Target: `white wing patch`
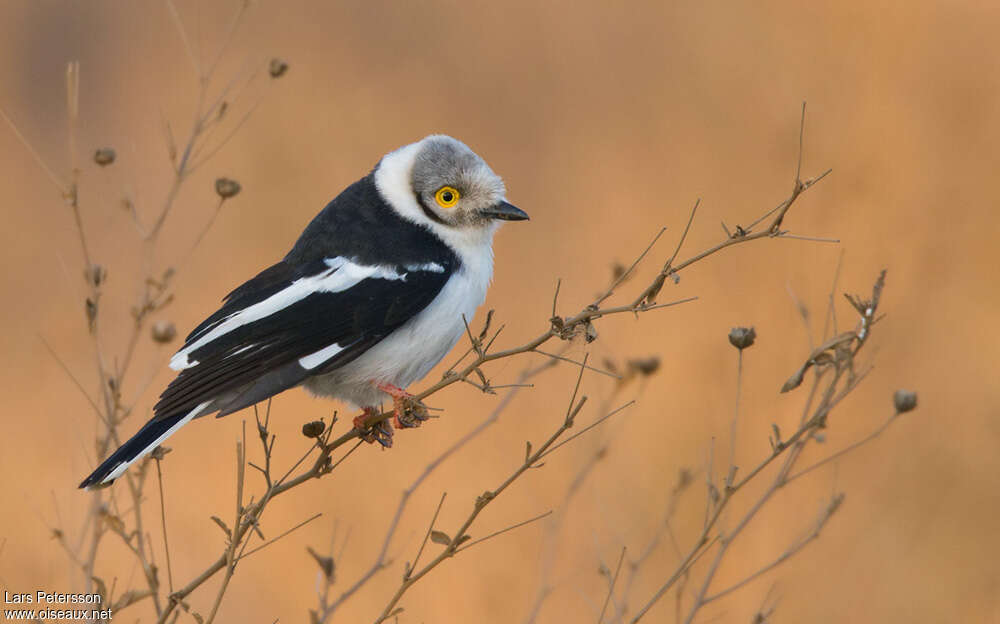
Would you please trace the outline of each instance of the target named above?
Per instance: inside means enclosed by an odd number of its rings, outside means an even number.
[[[198,365],[197,361],[188,359],[190,354],[222,336],[239,328],[277,313],[314,293],[332,293],[346,291],[366,279],[405,280],[409,272],[429,272],[444,273],[445,267],[435,262],[404,265],[405,272],[398,272],[397,267],[384,265],[363,265],[345,257],[325,258],[327,269],[316,275],[297,279],[284,289],[259,302],[232,313],[175,354],[171,359],[169,365],[172,370],[182,370]],[[321,351],[301,359],[312,362],[311,358],[326,350]]]
[[[230,358],[245,352],[257,346],[254,342],[250,344],[235,350],[225,356],[226,359]]]
[[[333,357],[344,349],[338,343],[334,343],[318,351],[299,359],[299,365],[308,370],[312,369]]]
[[[446,270],[441,264],[434,262],[427,262],[427,263],[403,265],[407,272],[429,272],[442,273]],[[403,274],[402,279],[405,281],[406,274]]]

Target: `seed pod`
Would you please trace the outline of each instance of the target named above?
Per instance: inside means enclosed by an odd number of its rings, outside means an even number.
[[[650,376],[657,372],[661,364],[660,358],[654,356],[646,358],[632,359],[627,362],[627,365],[630,372],[634,372],[642,376]]]
[[[232,197],[241,192],[241,185],[236,181],[229,178],[222,177],[215,180],[215,187],[216,193],[224,200]]]
[[[93,157],[95,163],[103,167],[112,164],[116,158],[116,153],[114,149],[110,147],[103,147],[96,150]]]
[[[916,392],[900,389],[893,394],[893,400],[895,409],[900,413],[904,413],[913,410],[917,405],[918,401]]]
[[[277,58],[272,58],[269,64],[269,73],[272,78],[278,78],[284,75],[287,71],[289,66],[284,60]]]
[[[302,434],[308,438],[318,438],[325,431],[325,424],[321,421],[314,421],[306,423],[302,427]]]
[[[107,276],[107,271],[103,266],[96,264],[92,264],[84,271],[85,279],[95,287],[100,286],[105,280]]]
[[[176,337],[177,331],[175,325],[169,321],[161,320],[154,323],[151,329],[152,338],[155,342],[163,344],[171,342]]]
[[[731,330],[728,336],[730,343],[740,351],[753,345],[756,337],[756,333],[754,327],[736,327]]]

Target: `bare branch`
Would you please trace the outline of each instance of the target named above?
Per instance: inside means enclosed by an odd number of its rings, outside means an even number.
[[[600,624],[603,622],[606,611],[612,597],[626,552],[626,548],[623,547],[613,576],[610,582],[608,592],[604,602],[599,616],[596,624]]]
[[[483,537],[469,541],[456,550],[456,552],[463,552],[475,545],[486,541],[508,532],[535,522],[545,518],[552,514],[552,509],[543,513],[518,523],[509,526],[489,534]]]

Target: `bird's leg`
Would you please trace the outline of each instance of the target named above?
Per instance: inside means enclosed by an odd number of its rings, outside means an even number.
[[[353,425],[356,430],[360,432],[360,438],[365,441],[371,443],[377,442],[385,448],[391,448],[393,439],[393,433],[392,429],[385,420],[370,425],[368,421],[379,414],[380,410],[374,407],[363,407],[363,413],[353,419]]]
[[[393,423],[396,428],[400,429],[417,427],[429,418],[428,410],[423,404],[409,393],[393,384],[378,382],[374,385],[380,390],[390,395],[393,399],[394,409]]]

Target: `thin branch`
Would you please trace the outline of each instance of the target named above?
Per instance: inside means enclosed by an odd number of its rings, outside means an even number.
[[[173,585],[172,570],[165,512],[165,502],[160,457],[153,458],[156,466],[161,512],[161,524],[163,536],[164,549],[168,575],[168,590],[173,594]]]
[[[882,435],[895,421],[899,414],[898,412],[894,412],[881,426],[863,438],[855,442],[825,458],[814,463],[787,477],[786,483],[793,481],[865,445]]]
[[[604,293],[596,298],[593,305],[597,306],[613,294],[616,288],[629,277],[638,265],[646,256],[656,243],[666,231],[667,227],[661,227],[652,240],[629,267],[614,279],[612,283]]]
[[[237,557],[236,561],[240,561],[261,550],[272,544],[295,531],[313,521],[321,517],[323,513],[317,513],[312,516],[302,521],[271,539],[266,541],[260,545],[241,554]]]
[[[603,622],[606,611],[612,597],[626,552],[626,547],[623,547],[612,579],[610,583],[607,595],[604,602],[599,616],[597,620],[597,624],[601,624]]]
[[[786,232],[782,232],[779,237],[783,239],[791,239],[823,243],[840,243],[842,240],[833,238],[808,236],[791,234]]]
[[[204,75],[202,71],[201,65],[191,43],[178,11],[172,0],[166,0],[167,6],[174,24],[181,38],[186,53],[194,69],[196,75],[200,81],[204,81]]]
[[[441,498],[428,526],[427,530],[419,548],[410,567],[412,569],[417,565],[432,531],[447,495],[447,492],[443,492]]]
[[[201,166],[207,162],[219,152],[247,122],[261,103],[261,100],[257,100],[250,108],[240,119],[230,131],[223,138],[223,139],[202,156],[192,163],[190,167],[191,172],[198,170]]]
[[[246,12],[250,5],[250,0],[243,0],[227,27],[223,40],[215,57],[202,78],[203,82],[208,82],[213,75],[233,38],[236,31]]]
[[[746,585],[775,568],[800,552],[809,544],[819,538],[822,530],[826,526],[834,511],[839,507],[844,495],[837,495],[817,522],[815,528],[806,536],[791,546],[774,560],[763,566],[743,579],[716,593],[705,597],[702,601],[703,605],[722,598]]]
[[[475,545],[535,522],[550,516],[553,512],[550,510],[541,514],[489,534],[483,537],[469,541],[456,550],[456,553],[465,551]]]
[[[798,153],[797,164],[795,176],[796,185],[801,179],[801,170],[803,155],[804,131],[806,112],[806,103],[804,100],[802,104],[800,126],[799,130]]]
[[[687,222],[681,236],[673,253],[664,265],[663,272],[669,271],[669,270],[681,249],[686,239],[697,212],[700,202],[700,198],[698,198],[693,206]]]
[[[81,383],[55,351],[45,338],[39,334],[39,338],[42,342],[48,352],[59,365],[62,370],[77,388],[94,410],[97,415],[107,427],[111,427],[110,423],[106,420],[105,415],[94,400],[85,389]]]
[[[830,291],[828,295],[827,312],[824,322],[824,326],[822,338],[825,340],[830,335],[831,321],[832,323],[832,335],[836,335],[838,331],[836,312],[836,307],[834,301],[844,257],[845,250],[841,249],[832,281]]]
[[[734,404],[734,411],[730,429],[730,436],[729,475],[732,475],[736,466],[735,461],[736,443],[739,421],[739,411],[742,386],[743,356],[743,349],[739,348],[737,351],[737,370],[736,393]],[[727,487],[731,485],[731,478],[727,477]]]
[[[636,400],[631,400],[626,403],[600,417],[580,431],[554,445],[541,455],[539,459],[545,458],[559,448],[581,436],[598,426],[610,418],[630,407],[636,403]]]
[[[50,180],[57,189],[62,197],[66,197],[69,192],[67,183],[54,173],[52,169],[48,166],[34,147],[25,137],[3,108],[4,107],[0,107],[0,115],[8,125],[17,138],[28,151]]]
[[[537,349],[533,349],[532,351],[541,355],[547,356],[547,357],[580,366],[581,362],[577,360]],[[583,365],[583,368],[619,380],[623,377],[615,373],[587,365]]]

